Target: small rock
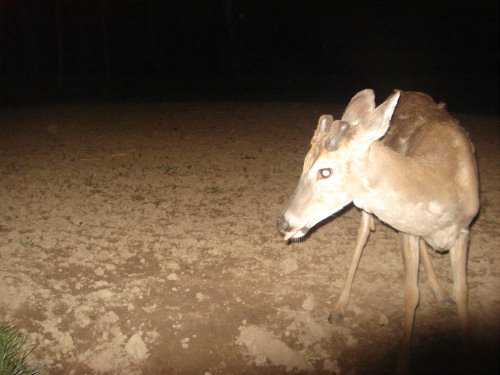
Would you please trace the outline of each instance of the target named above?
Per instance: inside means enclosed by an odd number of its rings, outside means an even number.
[[[208,299],[211,298],[207,296],[200,292],[197,292],[195,296],[199,303],[200,302]]]
[[[303,301],[302,306],[302,307],[304,310],[309,312],[313,310],[314,306],[314,301],[312,296],[310,295]]]
[[[104,264],[104,268],[108,271],[112,271],[116,269],[116,266],[113,264]]]
[[[282,271],[285,275],[289,274],[297,270],[298,268],[297,262],[295,258],[287,258],[281,263],[281,267]]]
[[[120,319],[118,315],[114,312],[112,311],[110,311],[106,313],[101,317],[101,321],[102,323],[110,325],[115,323],[119,321]]]
[[[179,278],[177,274],[175,273],[171,273],[167,276],[167,280],[174,281],[179,280]]]
[[[69,353],[70,351],[74,350],[74,342],[72,336],[67,332],[63,333],[58,339],[59,343],[62,348],[62,352],[65,354]]]
[[[170,261],[166,263],[165,267],[172,270],[180,270],[180,267],[178,263],[174,261]]]
[[[105,269],[102,267],[98,267],[98,268],[94,270],[94,273],[98,276],[103,276],[105,273]]]
[[[140,334],[136,333],[132,335],[125,346],[125,350],[134,363],[139,363],[145,360],[149,355],[148,350]]]

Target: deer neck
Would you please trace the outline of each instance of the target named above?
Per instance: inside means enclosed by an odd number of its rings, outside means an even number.
[[[396,152],[384,145],[379,140],[371,145],[369,150],[363,156],[352,161],[351,166],[352,185],[354,188],[353,201],[356,206],[367,212],[375,214],[378,218],[399,230],[406,231],[411,224],[408,212],[413,212],[420,207],[427,206],[425,187],[418,177],[421,173],[419,164],[413,159]]]

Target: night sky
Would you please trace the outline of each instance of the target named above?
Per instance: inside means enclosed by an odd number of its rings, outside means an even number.
[[[2,1],[0,7],[0,100],[2,104],[80,98],[239,98],[317,100],[344,103],[359,89],[373,87],[380,101],[394,89],[426,91],[437,100],[447,102],[451,111],[498,114],[498,2],[494,0],[447,1],[283,1],[217,0],[211,1],[167,0],[35,1]]]

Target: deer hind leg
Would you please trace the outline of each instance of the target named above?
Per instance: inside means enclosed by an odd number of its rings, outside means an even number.
[[[440,286],[435,273],[428,253],[428,249],[424,240],[420,240],[420,254],[424,268],[426,273],[432,290],[435,296],[440,303],[446,306],[453,306],[454,302],[450,298],[446,298]]]
[[[459,236],[450,250],[450,255],[453,277],[453,293],[455,301],[457,305],[458,315],[461,328],[464,339],[469,337],[468,317],[467,306],[467,292],[466,271],[468,250],[469,238],[469,232],[464,231]]]
[[[419,301],[418,275],[419,265],[419,238],[408,234],[401,234],[402,240],[402,250],[405,273],[405,301],[406,309],[405,316],[403,345],[398,364],[397,373],[402,374],[407,373],[409,367],[411,343],[415,311]]]
[[[333,311],[329,318],[330,322],[341,320],[345,314],[345,310],[349,302],[351,294],[351,289],[355,273],[358,266],[363,249],[367,242],[371,230],[374,231],[374,223],[372,215],[362,210],[361,224],[358,230],[357,241],[353,257],[345,284],[340,296],[335,305]]]

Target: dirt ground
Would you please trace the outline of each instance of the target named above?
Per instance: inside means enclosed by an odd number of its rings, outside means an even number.
[[[353,206],[316,230],[305,242],[286,245],[276,228],[276,219],[296,185],[318,116],[325,113],[341,114],[342,107],[330,103],[262,101],[188,101],[43,105],[1,110],[0,126],[0,320],[13,322],[36,345],[31,361],[44,364],[47,374],[258,374],[311,373],[324,374],[387,374],[394,369],[402,333],[404,299],[402,285],[403,270],[396,232],[379,222],[366,248],[355,281],[347,316],[340,323],[329,324],[327,317],[343,285],[353,251],[360,214]],[[468,270],[470,316],[475,345],[466,352],[460,343],[456,310],[438,305],[431,292],[424,272],[420,273],[421,299],[416,317],[412,367],[412,373],[498,374],[498,341],[500,306],[500,241],[498,220],[500,216],[499,117],[456,114],[476,145],[481,180],[481,214],[473,225]],[[451,275],[448,254],[431,254],[444,289],[451,292]]]

